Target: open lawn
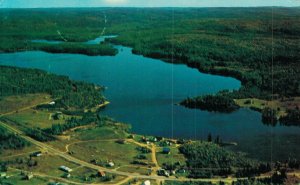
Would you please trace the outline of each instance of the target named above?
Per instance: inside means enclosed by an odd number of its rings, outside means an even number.
[[[160,166],[162,166],[164,163],[169,164],[173,164],[179,162],[180,162],[181,165],[185,165],[186,163],[186,159],[183,154],[180,153],[177,147],[170,147],[171,152],[169,153],[171,154],[163,154],[162,152],[163,148],[157,148],[157,154],[156,152],[157,160]]]
[[[2,179],[3,184],[7,183],[15,185],[43,185],[48,183],[50,181],[45,178],[37,177],[32,178],[34,179],[28,180],[22,179],[24,178],[24,174],[23,176],[20,171],[14,170],[9,170],[7,173],[7,175],[10,177],[6,179]]]
[[[152,170],[147,167],[135,166],[124,166],[117,169],[117,171],[120,171],[134,173],[138,173],[142,175],[149,175],[149,171],[150,173],[151,171]]]
[[[43,94],[30,94],[14,96],[10,96],[0,99],[0,114],[2,114],[9,113],[13,111],[17,112],[17,111],[22,109],[44,103],[52,101],[50,95],[41,93]]]
[[[82,160],[89,162],[93,161],[91,160],[97,161],[97,164],[102,166],[106,166],[108,161],[113,161],[115,164],[114,168],[115,167],[119,167],[125,165],[131,165],[137,155],[141,154],[136,148],[138,147],[137,146],[133,144],[128,143],[124,144],[119,144],[114,141],[108,141],[91,141],[79,143],[75,143],[75,144],[70,146],[69,149],[73,156]],[[147,159],[142,161],[144,161],[150,164],[150,154],[146,154]]]
[[[46,174],[51,176],[60,177],[65,173],[58,168],[63,165],[68,167],[72,169],[77,167],[79,166],[75,164],[67,161],[60,157],[55,155],[53,155],[45,154],[40,157],[34,157],[30,160],[29,154],[27,157],[26,157],[11,159],[13,162],[13,160],[17,161],[16,163],[11,166],[13,167],[21,170],[30,171],[36,173]],[[29,163],[36,163],[36,165],[32,165],[32,167],[29,166]]]
[[[113,127],[107,126],[102,126],[104,127],[89,128],[75,129],[74,138],[80,140],[84,141],[87,140],[93,140],[112,139],[121,139],[126,137],[127,133],[123,132],[125,131],[120,129],[118,131],[117,127],[115,130]]]
[[[13,149],[9,150],[4,150],[2,151],[0,161],[4,161],[11,158],[16,157],[20,157],[27,156],[31,153],[36,152],[34,151],[39,151],[39,148],[38,147],[34,145],[29,145],[31,146],[28,146],[22,149],[17,150]]]
[[[48,128],[52,126],[52,124],[64,124],[66,119],[71,118],[71,116],[63,115],[62,118],[57,120],[53,119],[53,114],[54,116],[55,112],[43,111],[31,109],[29,109],[24,111],[11,114],[7,116],[6,117],[19,123],[23,123],[25,127],[33,127],[44,128]]]
[[[94,183],[101,183],[101,184],[105,183],[110,184],[114,184],[124,179],[126,177],[114,175],[107,173],[106,172],[106,176],[108,176],[112,179],[110,180],[105,179],[107,178],[103,178],[98,176],[98,171],[84,167],[78,167],[78,168],[73,171],[75,172],[72,172],[72,176],[69,178],[67,179],[69,180],[77,182],[85,183],[89,184]]]

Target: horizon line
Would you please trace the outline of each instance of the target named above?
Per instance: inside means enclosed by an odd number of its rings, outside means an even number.
[[[66,9],[70,8],[71,9],[76,8],[78,9],[83,8],[81,9],[88,8],[300,8],[300,6],[218,6],[202,6],[204,7],[199,6],[195,7],[195,6],[156,6],[94,6],[96,7],[88,6],[75,7],[69,6],[64,7],[60,6],[56,6],[58,7],[52,6],[54,7],[0,7],[0,9]]]

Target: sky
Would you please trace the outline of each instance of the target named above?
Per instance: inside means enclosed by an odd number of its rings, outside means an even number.
[[[300,0],[0,0],[0,8],[38,8],[61,7],[245,7],[268,6],[288,6],[286,7],[300,6]]]

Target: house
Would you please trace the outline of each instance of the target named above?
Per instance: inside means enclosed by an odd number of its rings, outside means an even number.
[[[170,148],[166,147],[164,147],[162,153],[165,154],[170,154],[171,151]]]
[[[170,176],[169,171],[168,173],[165,169],[161,169],[157,171],[158,175],[161,176],[169,177]]]
[[[126,140],[122,139],[120,139],[116,141],[116,143],[121,144],[126,144]]]
[[[1,172],[0,174],[0,178],[4,178],[8,176],[7,175],[5,172]]]
[[[62,177],[66,178],[70,178],[71,176],[71,174],[69,173],[67,173]]]
[[[32,157],[38,157],[42,156],[42,152],[40,151],[36,152],[35,152],[30,155]]]
[[[153,142],[157,142],[159,140],[155,137],[152,137],[150,140]]]
[[[134,139],[136,137],[132,134],[127,137],[130,139]]]
[[[177,173],[175,172],[177,171],[174,170],[170,171],[171,176],[172,175],[175,175]]]
[[[146,180],[146,181],[141,184],[143,185],[151,185],[151,182],[148,180]]]
[[[26,175],[25,178],[27,180],[29,180],[33,178],[34,177],[32,173],[30,173]]]
[[[112,161],[108,163],[108,166],[111,167],[115,167],[113,166],[115,165]]]
[[[73,171],[71,168],[64,166],[60,166],[60,168],[59,169],[65,172],[69,173]]]
[[[145,143],[149,141],[149,139],[144,136],[141,138],[142,142],[146,142]]]
[[[48,104],[50,105],[55,105],[55,102],[53,101]]]
[[[101,177],[105,177],[106,175],[104,171],[98,171],[98,176]]]

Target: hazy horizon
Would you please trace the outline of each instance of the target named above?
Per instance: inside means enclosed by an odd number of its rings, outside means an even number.
[[[285,1],[267,0],[212,0],[191,0],[187,1],[177,0],[84,0],[86,1],[78,0],[55,0],[51,1],[43,0],[0,0],[0,8],[76,8],[109,7],[170,7],[204,7],[265,7],[300,7],[300,0],[289,0]]]

